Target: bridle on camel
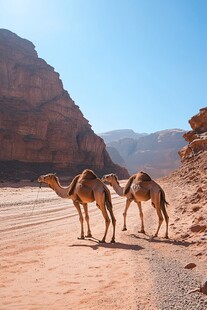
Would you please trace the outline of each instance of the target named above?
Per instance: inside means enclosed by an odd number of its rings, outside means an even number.
[[[39,187],[37,194],[36,199],[34,203],[32,211],[30,215],[32,215],[34,210],[34,208],[37,202],[39,194],[41,187],[42,182],[40,182]]]

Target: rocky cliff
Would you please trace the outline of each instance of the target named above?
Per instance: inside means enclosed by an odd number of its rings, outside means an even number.
[[[207,256],[207,249],[206,245],[207,239],[207,184],[206,180],[207,170],[207,108],[202,108],[200,112],[189,120],[192,130],[184,134],[185,139],[189,142],[187,146],[181,149],[179,153],[181,156],[182,162],[181,166],[170,175],[162,179],[172,185],[172,189],[175,193],[175,196],[178,203],[175,209],[177,216],[176,221],[170,224],[172,229],[178,230],[177,235],[190,244],[194,244],[198,257]]]
[[[207,151],[207,107],[200,109],[199,113],[191,118],[188,123],[191,125],[192,130],[184,134],[184,136],[183,136],[188,143],[188,145],[187,145],[179,151],[179,154],[182,160],[183,161],[188,158],[196,155],[201,152]]]
[[[128,173],[126,169],[114,164],[111,160],[106,150],[103,140],[93,132],[90,125],[81,112],[79,108],[64,89],[58,73],[42,59],[38,57],[37,53],[33,44],[29,41],[21,38],[15,34],[5,29],[0,29],[0,140],[1,144],[0,153],[0,171],[1,177],[13,177],[17,178],[26,177],[33,178],[38,174],[52,171],[71,176],[76,174],[87,168],[94,170],[99,175],[113,171],[118,174],[120,178],[128,178]]]

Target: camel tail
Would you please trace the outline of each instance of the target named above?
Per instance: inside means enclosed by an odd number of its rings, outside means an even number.
[[[169,218],[168,213],[167,215],[167,211],[166,209],[167,205],[168,205],[170,204],[166,201],[165,194],[164,190],[161,188],[160,195],[160,207],[165,218],[166,222],[168,222]]]
[[[73,193],[78,180],[80,176],[80,174],[76,176],[75,176],[71,182],[71,183],[69,187],[68,195],[71,196]]]
[[[104,187],[105,191],[105,202],[108,210],[111,209],[112,209],[113,205],[112,207],[111,195],[110,197],[110,192],[107,187]]]
[[[165,193],[163,189],[161,189],[161,205],[167,206],[168,205],[170,204],[166,201],[165,194]]]
[[[115,216],[114,216],[112,203],[111,196],[109,189],[105,186],[104,187],[105,197],[105,201],[106,207],[108,211],[110,214],[110,216],[112,221],[113,229],[113,233],[111,241],[111,243],[115,243],[115,234],[116,220]]]

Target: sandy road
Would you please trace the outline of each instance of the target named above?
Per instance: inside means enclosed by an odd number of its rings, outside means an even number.
[[[0,250],[1,254],[0,263],[0,309],[4,310],[10,309],[98,309],[138,309],[142,310],[167,309],[174,305],[173,309],[177,309],[171,295],[163,289],[166,282],[160,280],[166,272],[159,268],[161,261],[168,262],[165,268],[171,270],[172,261],[175,274],[184,272],[184,279],[188,278],[195,286],[197,274],[183,271],[183,266],[190,258],[185,244],[163,240],[165,230],[164,223],[160,233],[160,238],[155,242],[150,242],[150,237],[137,233],[139,220],[137,207],[133,204],[129,210],[128,219],[128,232],[122,232],[123,218],[122,216],[125,200],[112,192],[114,211],[117,221],[116,244],[99,244],[97,239],[101,239],[104,232],[104,221],[100,212],[94,204],[90,204],[89,211],[92,233],[95,239],[80,240],[76,239],[80,234],[80,226],[77,213],[70,200],[61,199],[49,188],[43,187],[38,194],[38,188],[29,186],[17,187],[0,187],[1,198],[0,221]],[[144,211],[146,223],[146,231],[151,235],[156,230],[157,220],[155,212],[149,203],[144,203]],[[195,304],[202,308],[194,308],[201,310],[205,304],[204,300],[197,294],[192,297],[186,297],[184,302],[189,308]],[[182,292],[186,294],[188,289],[183,280],[179,282]],[[183,306],[178,290],[177,295],[177,305],[182,308]],[[176,291],[177,284],[172,272],[173,281],[172,290]],[[107,237],[108,243],[112,234],[112,227],[110,227]],[[165,300],[168,293],[171,304]],[[176,259],[172,258],[176,253]],[[175,264],[174,260],[180,262]]]
[[[101,239],[104,232],[104,221],[100,212],[94,204],[90,204],[90,219],[92,231],[95,239],[87,240],[76,240],[80,233],[80,226],[77,213],[70,200],[65,200],[58,197],[48,188],[42,188],[38,195],[38,189],[34,187],[1,187],[0,233],[1,268],[0,279],[0,309],[98,309],[103,309],[108,305],[113,305],[114,309],[120,309],[127,295],[127,306],[136,308],[134,295],[130,293],[135,289],[128,286],[124,279],[128,274],[127,280],[134,277],[134,273],[131,272],[132,260],[127,258],[131,249],[130,245],[122,243],[100,245],[96,239]],[[120,208],[124,202],[122,198],[116,197],[113,204],[116,217],[121,216]],[[117,241],[118,241],[122,223],[117,224]],[[107,241],[111,239],[112,231],[111,226],[107,236]],[[132,246],[135,250],[140,248],[136,245]],[[128,252],[127,257],[123,252]]]

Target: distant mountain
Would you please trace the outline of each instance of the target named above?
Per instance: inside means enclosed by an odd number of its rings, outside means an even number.
[[[114,162],[121,166],[126,167],[126,164],[123,158],[120,154],[118,150],[114,147],[106,146],[107,151],[110,155],[111,159],[113,158],[113,162]]]
[[[104,141],[106,144],[111,142],[121,140],[119,139],[129,138],[138,139],[143,136],[145,136],[148,134],[146,133],[135,133],[133,130],[129,129],[119,129],[121,130],[116,130],[110,131],[103,133],[98,134]]]
[[[107,150],[110,156],[115,163],[120,163],[127,168],[130,174],[136,173],[137,171],[142,170],[148,172],[151,176],[155,178],[167,175],[168,174],[175,169],[180,166],[180,159],[178,153],[179,150],[186,145],[186,143],[183,137],[185,131],[180,129],[171,129],[160,131],[150,134],[137,134],[131,130],[118,130],[120,139],[117,139],[117,130],[115,133],[111,132],[110,137],[111,142],[106,142],[110,139],[104,139],[104,134],[101,135],[105,142],[107,147]],[[127,133],[131,134],[131,137],[126,137]],[[121,139],[121,132],[125,134]],[[113,136],[115,140],[111,140]]]

